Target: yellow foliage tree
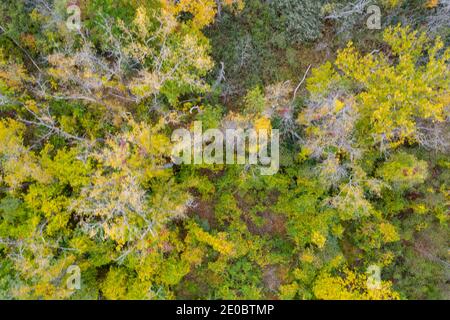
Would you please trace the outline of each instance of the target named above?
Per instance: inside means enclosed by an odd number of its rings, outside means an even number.
[[[450,58],[450,49],[444,50],[444,43],[438,38],[431,44],[425,34],[410,30],[410,27],[388,27],[384,32],[383,39],[390,47],[393,55],[397,56],[397,62],[393,63],[385,54],[381,53],[377,55],[369,54],[364,56],[359,53],[350,42],[346,48],[338,53],[336,64],[346,77],[353,81],[364,90],[357,96],[357,108],[359,112],[361,121],[365,124],[362,134],[373,138],[375,143],[388,144],[393,147],[400,145],[407,141],[414,141],[417,130],[417,119],[426,119],[431,121],[442,122],[448,116],[447,112],[450,83],[450,76],[447,62]],[[420,61],[426,52],[428,58],[427,62]]]
[[[343,272],[343,276],[334,276],[328,273],[322,273],[314,283],[313,291],[316,298],[326,300],[397,300],[401,298],[398,293],[392,290],[392,285],[390,281],[381,281],[379,287],[380,288],[371,288],[368,284],[368,278],[366,274],[362,274],[344,268]]]

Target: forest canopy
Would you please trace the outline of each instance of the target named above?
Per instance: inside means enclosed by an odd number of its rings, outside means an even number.
[[[352,299],[450,299],[449,277],[450,125],[450,0],[335,0],[331,1],[287,0],[2,0],[0,4],[0,299]],[[234,163],[177,164],[172,159],[174,129],[193,130],[198,122],[215,134],[229,130],[262,130],[269,134],[279,133],[279,169],[273,174],[263,174],[256,163]],[[205,138],[199,142],[206,148],[212,141]],[[261,155],[261,146],[248,152]]]

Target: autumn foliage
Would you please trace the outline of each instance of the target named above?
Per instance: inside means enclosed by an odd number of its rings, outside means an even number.
[[[0,3],[0,299],[448,299],[448,215],[450,160],[449,156],[450,56],[448,27],[434,27],[441,11],[449,10],[445,1],[423,1],[420,5],[387,0],[381,3],[387,16],[381,30],[356,31],[365,25],[352,13],[343,18],[353,19],[344,32],[330,16],[342,14],[350,1],[332,1],[322,7],[322,1],[190,0],[110,1],[80,0],[81,26],[78,30],[67,29],[67,1],[41,1],[7,0]],[[281,169],[276,175],[262,176],[255,165],[175,165],[171,159],[171,132],[177,128],[191,128],[195,121],[202,121],[204,128],[279,129]],[[67,285],[70,265],[80,268],[81,286],[76,290]],[[382,270],[376,286],[370,287],[372,265]],[[391,17],[398,14],[408,23],[400,24]],[[299,29],[298,21],[308,27]]]

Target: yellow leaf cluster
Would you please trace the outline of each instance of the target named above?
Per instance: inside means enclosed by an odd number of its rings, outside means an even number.
[[[326,300],[397,300],[401,298],[398,293],[392,290],[392,285],[390,281],[381,281],[381,285],[379,289],[372,289],[367,286],[367,275],[357,273],[348,269],[344,269],[342,277],[338,276],[333,276],[328,273],[325,273],[319,276],[314,285],[313,290],[316,298]]]

